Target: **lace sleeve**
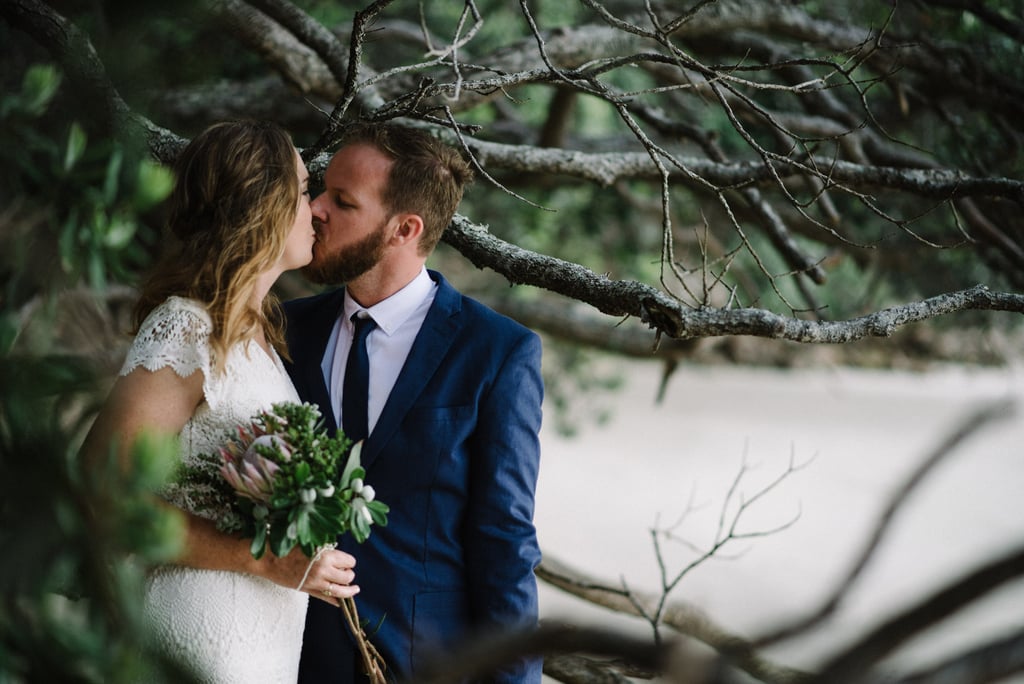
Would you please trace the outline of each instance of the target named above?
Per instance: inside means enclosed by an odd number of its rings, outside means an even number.
[[[152,372],[169,366],[181,377],[187,377],[197,370],[201,370],[207,379],[210,375],[210,355],[209,338],[212,331],[212,323],[204,307],[198,302],[178,297],[171,297],[154,309],[145,320],[130,347],[120,375],[126,375],[141,365]]]

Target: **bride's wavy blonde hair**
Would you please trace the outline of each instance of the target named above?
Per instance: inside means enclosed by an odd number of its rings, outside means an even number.
[[[277,298],[269,293],[259,311],[249,304],[259,275],[272,267],[281,256],[296,214],[300,190],[296,171],[295,148],[288,134],[274,123],[258,121],[236,121],[213,124],[188,143],[175,164],[176,185],[168,201],[169,244],[163,256],[143,285],[133,314],[136,330],[154,308],[172,294],[205,302],[213,323],[211,342],[217,372],[222,371],[227,352],[235,343],[251,338],[262,324],[268,343],[287,359],[283,315]]]

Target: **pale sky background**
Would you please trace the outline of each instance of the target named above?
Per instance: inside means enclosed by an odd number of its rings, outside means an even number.
[[[699,605],[720,625],[746,638],[784,619],[803,615],[817,606],[860,549],[890,494],[957,423],[986,401],[1014,399],[1017,413],[973,436],[928,477],[896,519],[896,525],[839,614],[809,640],[795,642],[770,655],[792,666],[812,666],[856,632],[879,622],[894,606],[915,601],[991,555],[1024,542],[1024,368],[992,369],[946,366],[924,373],[839,369],[781,371],[730,367],[681,367],[672,378],[664,404],[654,402],[661,367],[654,363],[616,361],[627,383],[619,392],[595,398],[613,412],[608,425],[583,424],[576,439],[559,437],[548,420],[542,434],[542,461],[536,519],[542,550],[591,574],[652,591],[658,587],[657,565],[649,530],[660,519],[663,525],[678,518],[691,498],[702,507],[688,516],[678,533],[691,542],[705,544],[714,530],[724,497],[745,458],[749,470],[739,490],[749,495],[784,471],[790,458],[805,465],[748,511],[742,527],[749,530],[773,528],[799,515],[792,527],[768,537],[737,542],[684,578],[672,596]],[[1024,582],[1019,582],[899,655],[902,662],[926,662],[938,654],[947,656],[986,634],[1024,627]],[[541,584],[541,616],[619,625],[628,630],[648,630],[636,620],[620,619]],[[670,547],[670,567],[681,568],[693,555],[681,546]]]

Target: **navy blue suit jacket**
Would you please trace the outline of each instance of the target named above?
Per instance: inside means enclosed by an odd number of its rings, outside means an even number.
[[[437,272],[429,272],[438,285],[435,299],[374,429],[364,444],[361,459],[378,499],[391,506],[387,527],[373,527],[370,539],[361,546],[345,535],[338,546],[356,557],[357,606],[373,642],[384,657],[392,677],[405,680],[416,675],[419,668],[465,638],[494,630],[531,627],[538,621],[535,570],[540,554],[532,519],[539,464],[539,440],[543,389],[540,371],[541,345],[537,334],[456,291]],[[321,364],[329,334],[343,308],[343,288],[286,304],[288,345],[293,362],[288,369],[302,399],[319,405],[332,432],[336,428]],[[355,655],[339,610],[319,600],[310,600],[299,680],[304,684],[350,681]],[[492,681],[541,682],[541,661],[528,659],[502,670]]]

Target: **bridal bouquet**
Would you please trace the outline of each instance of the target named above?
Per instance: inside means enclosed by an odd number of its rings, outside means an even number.
[[[216,511],[217,528],[251,537],[250,553],[260,559],[268,547],[275,556],[285,556],[297,546],[313,560],[324,548],[332,548],[338,536],[350,532],[359,544],[369,537],[371,524],[386,526],[389,506],[375,499],[374,489],[364,482],[365,472],[360,463],[361,442],[354,445],[339,432],[334,438],[327,436],[319,409],[314,404],[275,403],[270,411],[259,412],[247,426],[239,426],[236,433],[217,453],[200,455],[203,466],[191,473],[206,473],[206,482],[192,482],[194,492],[205,491],[203,509]],[[341,606],[358,645],[372,682],[383,682],[383,662],[362,631],[353,598],[341,599]]]

